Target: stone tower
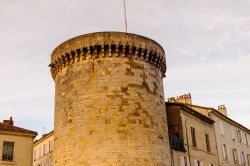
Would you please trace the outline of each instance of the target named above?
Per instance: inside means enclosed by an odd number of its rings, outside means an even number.
[[[68,40],[61,44],[52,52],[50,65],[52,76],[55,82],[55,111],[54,132],[55,136],[54,149],[54,166],[116,166],[120,165],[125,166],[129,165],[144,166],[166,166],[170,165],[170,155],[164,97],[163,86],[162,80],[166,71],[166,67],[165,54],[163,48],[156,42],[148,38],[134,34],[118,32],[100,32],[79,36]]]

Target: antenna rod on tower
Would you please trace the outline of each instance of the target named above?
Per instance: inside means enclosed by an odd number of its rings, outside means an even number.
[[[127,19],[126,6],[126,0],[124,0],[124,12],[125,18],[124,16],[125,20],[125,29],[127,33]]]

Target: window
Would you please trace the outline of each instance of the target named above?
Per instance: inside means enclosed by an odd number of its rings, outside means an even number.
[[[195,128],[191,127],[191,131],[192,141],[192,145],[193,147],[197,147],[195,133]]]
[[[224,136],[224,129],[223,122],[220,122],[220,125],[221,135]]]
[[[206,132],[205,134],[206,146],[208,152],[210,152],[210,147],[209,136]]]
[[[224,144],[222,144],[222,150],[223,156],[225,161],[229,161],[229,155],[228,146]]]
[[[203,161],[198,160],[194,160],[194,166],[203,166]]]
[[[245,144],[248,145],[249,145],[248,138],[248,136],[246,132],[245,135]]]
[[[237,150],[234,148],[232,151],[234,159],[234,163],[237,164],[239,163],[238,154],[237,155]]]
[[[181,158],[181,166],[189,166],[189,161],[187,157],[183,156]]]
[[[49,152],[52,152],[53,150],[53,141],[49,141]]]
[[[250,154],[247,154],[247,160],[249,166],[250,164]]]
[[[246,165],[246,161],[244,152],[242,150],[241,154],[242,160],[242,165],[245,166]]]
[[[232,140],[234,140],[235,142],[236,137],[235,133],[235,129],[232,125],[231,128],[231,132]]]
[[[237,137],[239,142],[242,142],[242,137],[241,132],[238,128],[236,132],[237,132]]]
[[[42,157],[41,152],[42,148],[41,150],[41,147],[39,147],[39,158]]]
[[[241,153],[238,149],[237,154],[238,152],[238,162],[241,166],[242,162],[242,158]]]
[[[51,152],[51,141],[49,139],[49,152]]]
[[[45,142],[43,149],[43,156],[45,156],[46,152],[46,144]]]
[[[11,142],[5,141],[4,140],[3,145],[2,160],[7,161],[13,161],[14,146],[14,142]]]
[[[33,159],[35,162],[36,158],[36,150],[34,150],[33,153]]]

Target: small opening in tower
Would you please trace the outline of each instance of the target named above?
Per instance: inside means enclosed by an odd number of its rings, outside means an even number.
[[[100,56],[101,52],[101,45],[96,45],[97,52],[97,56]]]
[[[118,55],[121,56],[122,55],[122,51],[123,45],[119,45],[119,50]]]
[[[109,49],[109,45],[104,45],[104,55],[107,56],[108,56]]]
[[[112,55],[115,54],[116,49],[116,45],[111,45],[111,53]]]

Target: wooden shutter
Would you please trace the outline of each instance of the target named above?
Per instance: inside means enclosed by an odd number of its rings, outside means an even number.
[[[223,157],[224,160],[226,160],[225,152],[224,147],[224,145],[222,143],[221,145]]]
[[[187,166],[190,166],[190,161],[188,157],[187,160]]]
[[[196,160],[194,160],[194,166],[198,166],[198,161]]]
[[[181,166],[185,166],[185,161],[183,156],[180,157],[180,162]]]
[[[248,157],[246,153],[245,155],[245,160],[246,166],[248,166]]]
[[[238,160],[239,164],[242,164],[242,160],[240,151],[238,150],[237,149],[238,155]]]
[[[220,126],[221,134],[224,135],[224,127],[222,122],[220,122]]]
[[[231,135],[233,140],[237,139],[236,138],[235,128],[232,126],[231,127]]]
[[[231,159],[230,152],[228,146],[226,146],[227,148],[228,157],[228,161],[232,160]]]
[[[241,133],[242,141],[245,145],[246,143],[245,136],[243,132],[243,130]]]

